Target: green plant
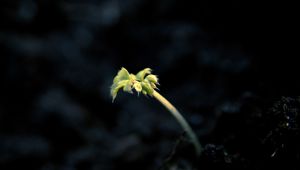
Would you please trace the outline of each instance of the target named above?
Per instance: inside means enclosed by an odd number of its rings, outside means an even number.
[[[146,68],[142,70],[135,75],[134,74],[130,74],[126,69],[122,67],[117,74],[113,80],[113,83],[111,87],[111,95],[114,101],[116,97],[119,90],[124,89],[122,90],[129,93],[133,93],[132,90],[133,88],[138,94],[140,93],[151,96],[155,98],[166,107],[175,118],[182,127],[187,134],[194,146],[196,151],[196,154],[199,155],[201,154],[202,150],[201,144],[199,142],[196,135],[195,134],[192,129],[184,118],[176,108],[165,98],[156,91],[157,87],[157,85],[159,85],[157,76],[150,73],[153,71],[149,68]]]

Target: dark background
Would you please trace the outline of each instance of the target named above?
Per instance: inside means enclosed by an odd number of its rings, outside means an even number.
[[[296,12],[292,4],[272,3],[264,4],[251,1],[205,1],[137,0],[45,0],[35,1],[31,0],[15,1],[3,0],[0,4],[0,64],[1,72],[0,95],[0,169],[84,170],[139,169],[177,168],[188,169],[202,169],[216,167],[224,169],[260,169],[280,167],[287,169],[299,169],[299,120],[298,111],[299,101],[297,97],[299,84],[297,72],[299,66],[294,57],[298,57],[296,50]],[[181,138],[182,130],[172,116],[156,101],[150,97],[139,96],[121,93],[113,104],[109,95],[110,86],[113,78],[121,67],[125,67],[131,72],[135,73],[146,67],[151,67],[160,79],[160,92],[180,110],[191,124],[205,148],[205,154],[196,159],[192,148],[187,141]]]

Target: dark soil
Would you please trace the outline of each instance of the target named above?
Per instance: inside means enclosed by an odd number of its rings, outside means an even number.
[[[0,170],[40,169],[45,170],[105,170],[124,169],[151,170],[156,169],[167,170],[244,169],[250,170],[283,169],[300,170],[299,111],[300,107],[298,65],[293,56],[297,57],[295,37],[295,11],[292,5],[232,1],[228,2],[204,1],[134,0],[79,0],[73,1],[65,0],[18,0],[14,1],[4,0],[0,5],[0,66],[1,70],[0,97]],[[112,79],[122,66],[134,73],[146,67],[151,67],[160,79],[160,92],[177,107],[192,126],[204,148],[202,155],[197,158],[193,147],[180,127],[172,116],[154,98],[120,93],[113,104],[109,92]]]

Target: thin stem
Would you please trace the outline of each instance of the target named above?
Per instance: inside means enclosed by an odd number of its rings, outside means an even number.
[[[176,108],[165,98],[156,91],[154,90],[153,94],[152,95],[167,108],[170,112],[176,119],[182,127],[187,133],[187,134],[191,140],[194,145],[196,150],[196,154],[199,156],[200,155],[202,151],[202,147],[198,140],[197,136],[195,134],[192,129],[184,118]]]

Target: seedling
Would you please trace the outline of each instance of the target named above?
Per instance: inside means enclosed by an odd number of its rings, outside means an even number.
[[[180,113],[169,101],[156,91],[158,89],[156,85],[159,85],[157,76],[150,73],[153,71],[149,68],[146,68],[142,70],[135,75],[134,74],[130,74],[126,69],[122,67],[117,74],[113,80],[113,83],[111,87],[111,92],[112,100],[114,101],[116,97],[119,90],[124,89],[122,90],[129,93],[133,93],[133,88],[138,94],[143,93],[146,97],[147,95],[156,98],[160,103],[166,107],[175,118],[182,127],[187,134],[194,146],[196,151],[196,154],[199,155],[201,154],[202,150],[201,144],[199,142],[196,135],[195,134],[192,129],[184,118]]]

